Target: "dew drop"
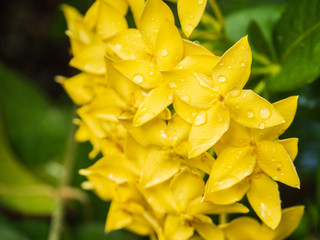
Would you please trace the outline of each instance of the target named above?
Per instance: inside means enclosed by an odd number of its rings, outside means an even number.
[[[181,100],[187,103],[191,102],[190,101],[190,97],[187,95],[182,95],[181,98]]]
[[[264,107],[260,109],[259,116],[263,119],[268,119],[270,117],[271,113],[269,109],[265,107]]]
[[[226,77],[224,76],[219,76],[218,79],[219,82],[222,83],[226,81]]]
[[[155,29],[154,31],[155,33],[159,32],[159,29]]]
[[[137,74],[133,76],[133,81],[136,83],[142,83],[144,79],[142,75],[141,74]]]
[[[203,4],[204,1],[202,0],[198,0],[198,4],[200,5]]]
[[[116,44],[115,46],[116,50],[121,50],[122,49],[122,45],[120,44]]]
[[[258,127],[260,128],[258,129],[264,129],[265,127],[265,123],[263,122],[261,122]]]
[[[175,136],[173,138],[175,141],[179,139],[177,138],[179,137]]]
[[[176,86],[177,85],[173,82],[169,82],[170,89],[171,88],[175,88]]]
[[[247,117],[250,119],[252,119],[254,115],[255,114],[251,111],[248,111],[247,113]]]
[[[161,52],[162,57],[163,56],[167,56],[168,55],[168,51],[165,49],[164,48]]]
[[[194,125],[198,126],[204,124],[206,121],[206,117],[207,119],[206,113],[205,111],[201,111],[201,113],[200,111],[195,119],[194,124]]]
[[[231,69],[232,68],[229,64],[229,66],[227,66],[227,69]]]
[[[173,100],[173,96],[171,94],[168,98],[169,101],[172,101]]]
[[[149,75],[153,75],[154,73],[155,72],[151,70],[150,72],[149,70]]]
[[[242,67],[246,66],[245,65],[243,62],[239,65]]]

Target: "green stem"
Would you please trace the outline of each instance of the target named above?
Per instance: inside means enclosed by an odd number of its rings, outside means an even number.
[[[264,65],[269,65],[273,63],[269,60],[269,58],[264,55],[254,51],[252,51],[252,58],[258,62]]]
[[[220,225],[228,223],[227,222],[227,214],[220,214],[219,217],[219,223]]]
[[[275,64],[273,64],[263,67],[253,67],[252,70],[252,74],[255,75],[270,75],[272,76],[277,74],[278,73],[279,73],[281,67],[279,65]]]
[[[56,198],[55,207],[52,214],[52,220],[49,233],[48,240],[59,240],[61,235],[63,223],[65,212],[65,201],[63,195],[63,189],[69,186],[71,181],[72,175],[75,159],[74,155],[76,148],[76,143],[74,139],[75,127],[72,123],[71,131],[69,135],[67,144],[67,148],[64,161],[64,170],[62,175],[59,189]]]
[[[225,21],[221,11],[217,3],[216,4],[216,0],[209,0],[210,6],[211,6],[213,10],[215,15],[220,23],[222,28],[224,28],[225,24]]]

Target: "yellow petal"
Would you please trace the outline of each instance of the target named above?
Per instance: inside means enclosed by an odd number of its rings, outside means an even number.
[[[222,230],[218,228],[215,224],[211,223],[194,222],[193,225],[198,234],[206,240],[225,240],[224,235]]]
[[[238,183],[248,176],[252,173],[255,166],[256,161],[251,148],[249,147],[238,148],[230,147],[226,149],[219,155],[214,164],[211,171],[210,176],[207,182],[207,187],[206,189],[207,193],[213,192],[224,189],[228,188]]]
[[[233,121],[231,121],[230,124],[228,131],[225,133],[221,139],[221,142],[227,145],[233,146],[236,147],[242,147],[247,146],[250,144],[251,140],[250,131],[245,127]]]
[[[145,147],[140,144],[128,133],[127,133],[125,137],[124,148],[124,153],[126,157],[127,158],[134,163],[140,169],[142,169],[144,162],[147,157],[147,156],[149,153],[149,148],[147,147]]]
[[[166,133],[169,141],[173,146],[176,146],[180,143],[188,138],[191,129],[191,125],[184,121],[179,115],[175,114],[174,114],[170,121],[169,120],[168,125],[166,129]]]
[[[104,59],[105,49],[105,45],[101,44],[97,44],[99,45],[93,45],[89,46],[84,49],[78,54],[74,56],[75,57],[71,59],[70,63],[70,66],[74,67],[82,71],[94,74],[104,74],[106,71],[105,63]]]
[[[241,200],[248,190],[250,186],[249,178],[245,178],[245,179],[234,185],[228,188],[221,190],[213,192],[211,192],[207,190],[206,191],[204,198],[205,201],[210,203],[222,205],[228,204],[232,204],[236,202]]]
[[[209,153],[205,152],[199,156],[195,158],[190,158],[189,161],[192,165],[198,168],[208,174],[210,174],[213,164],[215,160]]]
[[[123,61],[115,62],[112,63],[115,68],[136,84],[146,89],[151,89],[157,87],[160,83],[162,79],[160,72],[158,71],[152,62],[141,60],[127,60]]]
[[[175,97],[173,102],[173,106],[175,111],[182,119],[192,125],[195,119],[198,114],[198,110],[196,108],[192,107],[188,104],[184,102],[177,97]]]
[[[95,1],[87,11],[84,17],[84,21],[88,27],[92,30],[96,27],[97,20],[99,8],[100,6],[100,1]]]
[[[156,61],[162,70],[170,70],[182,59],[183,55],[183,44],[182,39],[178,30],[175,25],[170,20],[164,19],[160,28],[156,42],[154,54]]]
[[[164,19],[166,19],[173,23],[174,23],[174,17],[168,5],[163,2],[164,1],[158,0],[148,0],[146,3],[141,16],[138,27],[147,42],[149,47],[153,49],[156,43],[157,36],[161,26]]]
[[[285,120],[275,107],[266,100],[255,93],[251,90],[242,90],[239,95],[236,96],[232,95],[225,100],[226,105],[229,107],[231,114],[231,118],[236,122],[250,128],[264,129],[267,128],[284,123]]]
[[[209,76],[211,75],[214,67],[219,59],[219,57],[218,56],[210,55],[191,55],[193,56],[189,56],[185,57],[181,62],[180,61],[176,67],[176,69],[181,69],[194,71],[199,72],[205,74]],[[210,85],[212,85],[212,81],[210,81]]]
[[[206,84],[206,81],[210,81],[208,77],[204,74],[199,73],[187,70],[178,70],[174,71],[163,72],[163,77],[165,80],[174,91],[177,97],[179,97],[181,100],[190,105],[197,108],[206,109],[211,108],[212,104],[216,97],[216,92]]]
[[[201,176],[197,175],[193,173],[188,169],[186,169],[182,171],[175,175],[171,182],[170,187],[172,191],[174,197],[176,201],[178,211],[184,211],[187,207],[190,202],[195,199],[203,195],[204,189],[204,182]]]
[[[285,122],[281,124],[268,129],[260,130],[251,130],[254,137],[257,141],[266,140],[271,140],[271,141],[276,139],[290,126],[294,118],[296,112],[298,101],[298,96],[292,96],[274,103],[272,104],[284,118]]]
[[[266,141],[262,141],[257,146],[257,152],[258,156],[257,158],[257,162],[260,168],[273,179],[276,181],[279,181],[290,186],[298,188],[300,187],[300,181],[295,168],[291,159],[289,155],[285,149],[282,145],[276,142]]]
[[[249,77],[252,58],[250,47],[246,36],[241,39],[234,45],[221,57],[216,66],[213,70],[212,76],[214,85],[220,94],[224,96],[234,89],[242,89]]]
[[[221,103],[216,103],[212,108],[206,111],[203,111],[198,114],[190,133],[188,150],[189,152],[189,158],[193,158],[199,155],[207,150],[215,144],[227,130],[229,126],[230,114],[227,108],[225,108]]]
[[[282,216],[281,221],[279,225],[274,231],[274,238],[272,239],[285,239],[292,234],[299,224],[304,212],[304,206],[296,206],[288,208],[287,208],[282,211]]]
[[[137,111],[133,120],[133,125],[137,127],[147,122],[152,119],[158,115],[168,106],[172,103],[173,99],[173,94],[172,90],[168,88],[168,87],[165,83],[150,91],[146,97],[144,99],[140,105]]]
[[[190,238],[193,234],[194,230],[194,228],[187,223],[181,216],[171,215],[173,214],[168,214],[165,220],[164,227],[165,240],[178,240],[176,239],[182,240],[186,240]]]
[[[105,230],[109,232],[115,230],[123,228],[130,224],[132,222],[132,218],[130,214],[125,211],[122,210],[119,204],[115,201],[113,201],[108,212],[108,215],[106,223]]]
[[[110,63],[107,59],[106,63],[108,71],[107,70],[107,75],[108,85],[118,93],[120,97],[126,101],[129,105],[136,107],[138,107],[143,99],[144,97],[141,88],[135,84],[118,71],[113,65],[114,64]]]
[[[96,28],[97,33],[105,40],[128,28],[128,26],[125,18],[123,14],[113,7],[111,4],[104,0],[100,0],[99,5]]]
[[[227,224],[222,226],[223,230],[228,239],[233,240],[252,240],[265,239],[263,235],[261,235],[261,226],[258,221],[252,218],[248,217],[239,217]]]
[[[127,14],[128,8],[128,4],[126,0],[116,0],[118,1],[110,0],[102,0],[104,1],[111,5],[112,7],[118,11],[124,16]]]
[[[145,187],[150,187],[156,184],[158,184],[168,179],[178,172],[180,168],[180,158],[177,156],[165,150],[151,149],[144,163],[140,179],[141,183]]]
[[[207,49],[201,45],[191,41],[184,39],[183,38],[184,52],[184,58],[188,56],[199,55],[210,55],[214,56],[214,54],[212,53]]]
[[[144,8],[145,0],[127,0],[128,3],[133,14],[134,19],[136,26],[139,26],[139,21]]]
[[[122,31],[118,34],[109,40],[108,41],[108,46],[120,59],[125,60],[135,59],[142,60],[150,60],[151,56],[151,53],[144,40],[139,30],[135,29],[127,29]]]
[[[294,161],[298,153],[298,138],[290,138],[286,139],[280,140],[277,142],[280,143],[285,149],[288,153],[292,161]]]
[[[178,13],[181,25],[181,27],[187,38],[189,37],[194,29],[199,23],[201,19],[206,6],[207,1],[205,0],[196,0],[198,1],[192,0],[178,0],[177,5],[178,9]]]
[[[262,173],[256,173],[251,179],[251,185],[249,190],[247,193],[247,197],[252,207],[261,220],[268,226],[274,230],[279,224],[281,219],[281,204],[278,187],[278,184],[266,175]]]

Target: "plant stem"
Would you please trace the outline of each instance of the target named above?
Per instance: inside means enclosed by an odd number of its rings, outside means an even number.
[[[219,217],[219,223],[220,225],[223,224],[227,223],[227,214],[220,214]]]
[[[209,0],[210,6],[211,6],[213,10],[215,15],[220,23],[222,28],[224,28],[225,24],[225,21],[221,11],[217,3],[216,4],[216,0]]]
[[[64,162],[64,170],[61,178],[59,190],[57,191],[55,207],[52,214],[52,220],[49,233],[48,240],[59,240],[61,235],[63,222],[65,213],[65,204],[63,196],[63,189],[67,187],[70,184],[75,160],[74,154],[76,149],[76,143],[74,139],[75,127],[72,123],[72,125],[68,139],[65,157]]]
[[[255,75],[270,75],[272,76],[277,74],[278,73],[279,73],[281,67],[279,65],[275,64],[273,64],[263,67],[256,67],[252,68],[252,74]]]

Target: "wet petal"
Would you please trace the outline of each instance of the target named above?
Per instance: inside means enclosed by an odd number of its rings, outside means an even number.
[[[298,138],[289,138],[287,139],[279,140],[278,143],[280,143],[285,149],[288,153],[292,161],[294,161],[297,155],[298,151]]]
[[[138,27],[147,42],[149,47],[153,49],[156,43],[157,36],[161,26],[164,19],[166,19],[173,23],[174,23],[174,17],[168,5],[162,1],[160,0],[148,0],[143,10],[139,23]]]
[[[195,119],[198,114],[198,110],[196,108],[192,107],[188,104],[176,97],[175,99],[174,97],[173,106],[175,111],[182,119],[192,125]]]
[[[196,0],[198,1],[192,0],[178,0],[177,4],[179,19],[180,19],[181,27],[187,38],[189,37],[194,29],[199,23],[202,17],[203,13],[205,9],[207,0]]]
[[[213,223],[207,223],[197,222],[193,222],[193,225],[198,234],[206,240],[222,240],[226,239],[224,237],[223,231],[219,228]]]
[[[184,51],[184,58],[188,56],[199,55],[213,55],[214,57],[214,54],[212,53],[207,49],[201,45],[195,42],[190,41],[185,39],[183,39]]]
[[[188,145],[189,153],[189,158],[193,158],[199,155],[207,150],[215,144],[227,130],[229,126],[230,116],[229,110],[219,103],[216,103],[212,108],[206,111],[203,111],[198,114],[190,133],[189,140],[189,147]]]
[[[249,190],[247,193],[247,197],[252,207],[261,220],[267,225],[274,230],[279,224],[281,219],[281,204],[278,187],[278,184],[266,175],[262,173],[256,173],[251,179],[251,185]]]
[[[205,152],[199,156],[194,158],[190,158],[189,161],[192,165],[198,168],[204,172],[208,174],[210,174],[213,164],[215,160],[209,153]]]
[[[166,129],[166,133],[169,141],[173,146],[177,146],[180,143],[188,138],[191,129],[191,125],[186,122],[176,114],[174,114],[170,121],[169,120],[168,125]]]
[[[137,111],[133,120],[133,125],[137,127],[147,122],[152,119],[158,115],[168,106],[172,103],[173,99],[173,94],[172,90],[168,88],[166,84],[162,84],[161,86],[150,91],[146,97],[144,99],[140,105]]]
[[[163,77],[168,84],[174,91],[177,97],[179,97],[181,100],[190,105],[197,108],[206,109],[210,108],[217,95],[215,91],[206,84],[207,81],[210,81],[206,75],[199,73],[187,70],[177,70],[175,71],[169,71],[163,73]]]
[[[295,230],[298,226],[303,216],[304,210],[304,206],[296,206],[288,208],[287,208],[282,211],[282,216],[281,221],[279,225],[274,231],[274,235],[273,239],[285,239],[291,235]]]
[[[168,214],[165,220],[164,226],[164,230],[165,238],[167,240],[177,240],[175,239],[184,240],[188,239],[193,235],[194,229],[194,228],[187,223],[181,216],[171,215],[173,214]]]
[[[188,56],[183,59],[176,67],[177,69],[181,69],[194,71],[198,72],[211,76],[213,69],[220,57],[212,55],[191,55],[193,56]],[[207,84],[212,87],[212,82],[210,78],[210,80]]]
[[[148,61],[142,60],[127,60],[123,61],[115,62],[112,63],[115,68],[133,82],[138,85],[146,89],[150,89],[154,88],[160,84],[162,78],[160,73],[156,68],[153,63]]]
[[[151,53],[144,40],[142,37],[141,33],[136,29],[126,29],[109,40],[108,41],[108,46],[120,59],[125,60],[133,59],[144,60],[150,60],[151,58]]]
[[[252,173],[255,166],[256,160],[250,147],[237,148],[233,147],[230,147],[226,149],[219,155],[214,164],[211,171],[210,176],[207,182],[206,191],[207,193],[214,192],[231,187],[241,181]]]
[[[234,89],[242,89],[246,83],[249,77],[250,73],[252,58],[251,50],[246,36],[241,39],[234,45],[221,57],[216,66],[213,70],[212,76],[214,85],[220,94],[224,96]]]
[[[154,54],[156,61],[162,70],[169,70],[173,68],[182,58],[183,54],[183,44],[182,39],[178,30],[175,25],[170,20],[164,19],[160,28],[156,42]]]
[[[78,54],[73,57],[70,62],[70,66],[74,67],[82,71],[87,72],[93,74],[104,74],[106,71],[105,63],[104,59],[105,51],[105,45],[101,44],[97,44],[99,45],[91,45],[85,48]]]
[[[228,96],[225,101],[226,105],[229,107],[231,114],[231,118],[236,122],[250,128],[264,129],[267,128],[284,123],[285,120],[275,107],[266,100],[255,93],[251,90],[242,90],[240,94],[236,96]]]
[[[158,184],[168,179],[178,172],[180,168],[180,158],[176,155],[175,155],[168,151],[164,150],[151,149],[144,163],[140,179],[141,183],[144,187],[150,187],[154,185]]]
[[[176,201],[177,207],[177,211],[184,211],[187,207],[190,202],[195,199],[201,196],[202,196],[204,189],[204,182],[201,176],[195,174],[190,171],[189,169],[186,169],[175,175],[171,182],[170,187],[172,191],[174,197]]]
[[[279,181],[287,185],[298,188],[300,187],[300,181],[295,168],[291,159],[289,155],[285,149],[282,145],[276,142],[266,141],[262,141],[257,146],[257,154],[258,152],[257,162],[261,169],[267,174],[275,181]]]
[[[241,200],[248,190],[250,186],[249,178],[245,178],[245,179],[234,185],[228,188],[221,190],[213,192],[207,192],[207,189],[204,198],[205,201],[210,203],[222,205],[228,204],[232,204],[236,202]]]
[[[228,145],[235,147],[242,147],[247,146],[250,144],[251,140],[250,131],[245,127],[233,121],[231,121],[230,124],[228,131],[225,133],[221,139],[221,142]]]

